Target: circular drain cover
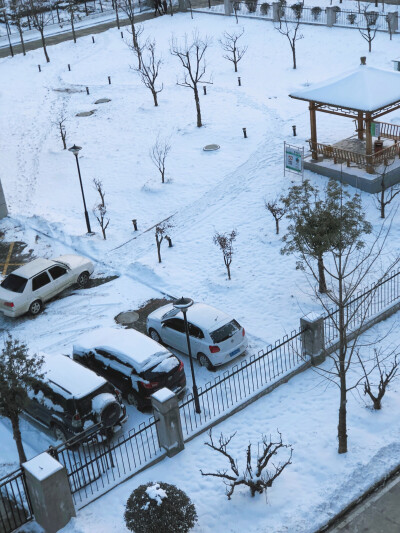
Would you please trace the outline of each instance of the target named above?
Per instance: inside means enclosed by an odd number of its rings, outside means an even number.
[[[90,110],[92,111],[81,112],[76,114],[77,117],[87,117],[93,115],[95,112],[95,110]]]
[[[139,319],[139,314],[133,311],[129,311],[127,312],[123,312],[119,314],[115,317],[116,322],[121,324],[124,325],[128,325],[135,322]]]
[[[220,146],[217,144],[211,144],[203,147],[203,151],[215,151],[220,149]]]
[[[106,98],[102,98],[95,101],[95,104],[98,104],[107,103],[111,101],[111,99]]]

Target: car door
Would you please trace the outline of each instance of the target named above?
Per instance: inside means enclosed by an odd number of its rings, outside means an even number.
[[[59,293],[66,288],[71,284],[72,278],[69,274],[68,269],[63,266],[59,265],[55,265],[47,269],[53,281],[52,282],[54,288],[54,292],[58,294]]]
[[[187,343],[185,331],[184,320],[180,318],[174,318],[165,320],[162,325],[162,340],[171,347],[176,349],[184,353],[188,353]]]
[[[45,271],[32,278],[32,296],[34,300],[38,299],[42,301],[46,301],[56,294],[54,294],[54,290],[53,281],[50,277],[47,271]]]

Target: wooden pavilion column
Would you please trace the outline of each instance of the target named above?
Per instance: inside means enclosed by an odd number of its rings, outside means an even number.
[[[372,122],[371,117],[371,113],[366,113],[365,115],[366,129],[366,156],[367,162],[366,169],[367,173],[372,174],[373,174],[373,168],[372,161],[373,149],[372,144],[371,125]]]
[[[311,101],[309,105],[310,115],[311,140],[311,149],[312,157],[313,161],[318,159],[317,146],[317,137],[316,114],[316,108],[315,103]]]
[[[359,140],[363,140],[364,137],[363,136],[364,127],[363,122],[363,112],[359,110],[358,115],[357,126],[358,138]]]

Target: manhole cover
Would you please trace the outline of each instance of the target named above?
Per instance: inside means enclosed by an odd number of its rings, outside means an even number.
[[[206,151],[215,151],[220,149],[220,146],[217,144],[212,144],[204,146],[203,150]]]
[[[87,117],[93,115],[95,112],[95,110],[90,110],[92,111],[81,112],[76,114],[77,117]]]
[[[116,322],[123,325],[127,325],[131,324],[135,322],[139,319],[139,314],[133,311],[129,311],[127,312],[123,312],[116,316],[115,318]]]
[[[111,99],[106,98],[102,98],[95,101],[95,104],[98,104],[107,103],[111,101]]]

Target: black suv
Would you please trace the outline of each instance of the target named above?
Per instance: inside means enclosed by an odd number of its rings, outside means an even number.
[[[25,408],[25,413],[41,424],[52,431],[55,438],[64,441],[68,440],[85,430],[100,423],[103,435],[109,437],[116,431],[121,428],[123,423],[127,420],[126,409],[122,402],[120,392],[104,379],[65,356],[52,356],[44,355],[44,363],[42,369],[45,378],[36,381],[28,392],[29,400]]]

